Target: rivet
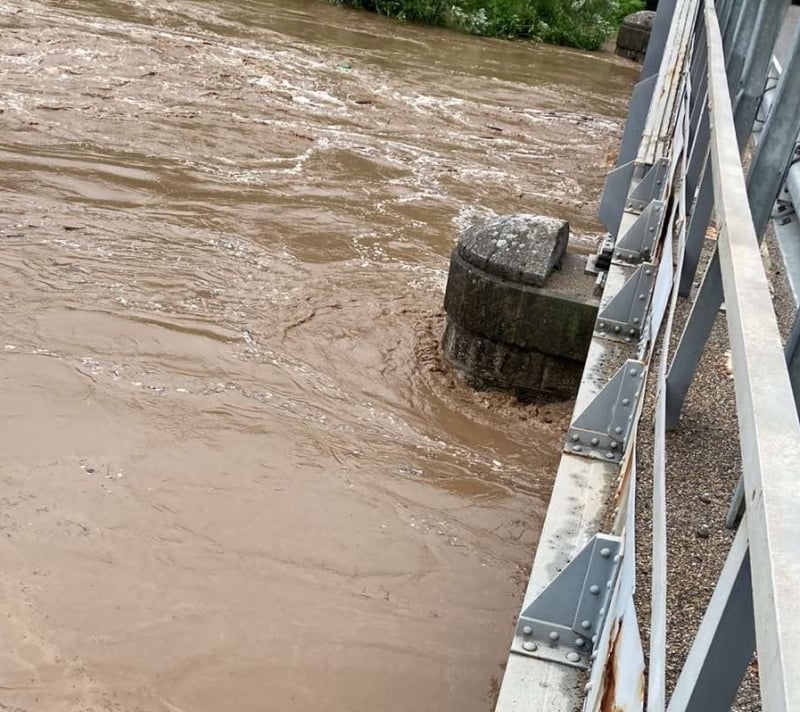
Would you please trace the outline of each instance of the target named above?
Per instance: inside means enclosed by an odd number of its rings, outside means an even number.
[[[605,457],[608,459],[613,459],[614,457],[614,453],[609,451],[605,453]]]
[[[589,620],[585,620],[581,622],[581,626],[582,628],[587,630],[591,628],[592,626],[591,622]]]
[[[573,442],[578,442],[580,441],[580,437],[579,434],[573,434],[571,437],[571,438]]]
[[[527,626],[523,627],[523,634],[526,635],[531,635],[533,631],[532,627],[530,626]]]
[[[652,270],[648,269],[646,270],[645,271],[645,275],[648,276],[652,275]]]
[[[633,337],[636,333],[635,329],[631,329],[630,328],[629,333]],[[627,340],[630,341],[630,339]]]
[[[640,319],[638,317],[634,317],[632,321],[634,324],[638,324],[640,321]]]
[[[604,558],[608,558],[611,554],[611,550],[607,547],[603,547],[600,551],[600,556]]]
[[[621,434],[623,432],[623,428],[620,426],[618,426],[614,428],[614,432],[617,434]]]
[[[593,635],[592,638],[592,643],[595,644],[596,644],[597,640],[597,635]]]
[[[610,444],[611,449],[616,449],[618,446],[619,445],[615,442],[613,440]]]
[[[603,330],[606,328],[606,324],[603,322],[599,322],[598,327],[599,329]]]
[[[584,647],[586,641],[582,638],[577,638],[575,641],[575,646],[580,648]]]
[[[554,631],[551,631],[549,635],[549,639],[554,642],[558,641],[560,637],[558,632]]]
[[[599,439],[596,437],[595,437],[591,439],[591,443],[593,446],[597,446],[599,443]]]
[[[615,325],[613,330],[614,330],[615,333],[619,333],[621,331],[621,327],[619,325]]]
[[[599,614],[601,616],[603,616],[605,613],[605,609],[604,607],[600,609]]]
[[[638,371],[635,369],[631,369],[629,372],[631,376],[635,376],[634,377],[638,375]]]
[[[655,227],[650,227],[649,230],[649,232],[655,232]]]
[[[580,656],[578,653],[574,652],[569,652],[566,656],[568,661],[575,663],[579,661],[580,660]]]
[[[572,449],[574,452],[580,452],[582,451],[582,447],[579,445],[574,445],[573,444]]]
[[[626,398],[622,400],[622,405],[625,406],[626,406],[630,404],[630,400],[627,398]]]
[[[632,208],[633,207],[633,203],[631,202],[629,202],[627,206],[628,208]]]
[[[600,587],[595,584],[590,586],[590,593],[594,595],[598,595],[600,591]]]
[[[639,300],[644,300],[645,298],[645,294],[639,294],[638,296]]]
[[[523,643],[523,649],[529,652],[533,652],[533,651],[537,650],[537,645],[530,641],[526,641],[528,642]]]
[[[591,653],[591,660],[595,660],[597,657],[597,652],[596,650]]]

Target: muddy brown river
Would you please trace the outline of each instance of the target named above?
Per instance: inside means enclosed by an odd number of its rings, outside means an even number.
[[[569,219],[577,246],[590,247],[597,237],[596,200],[620,134],[628,94],[638,69],[609,55],[488,40],[398,24],[312,0],[0,0],[0,397],[3,435],[0,462],[0,710],[22,712],[489,711],[494,698],[550,489],[569,404],[520,404],[496,395],[471,393],[442,371],[436,349],[448,255],[460,230],[494,213],[539,212]]]

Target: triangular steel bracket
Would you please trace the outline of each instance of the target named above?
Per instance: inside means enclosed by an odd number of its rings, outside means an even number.
[[[645,363],[629,358],[582,412],[574,420],[569,428],[565,450],[575,454],[604,460],[610,462],[619,463],[625,453],[639,401],[642,395],[646,370]]]
[[[650,306],[651,296],[657,270],[655,265],[650,263],[643,263],[635,270],[622,287],[598,313],[596,325],[597,331],[606,336],[616,336],[629,340],[639,338],[643,330]]]
[[[633,160],[616,167],[608,174],[600,200],[598,216],[607,229],[613,234],[617,234],[622,217],[626,199],[630,191],[631,182],[636,166]]]
[[[622,237],[617,240],[614,252],[614,258],[626,263],[637,264],[652,258],[656,241],[660,234],[665,212],[665,204],[659,200],[652,200],[636,219],[633,224]]]
[[[664,157],[659,159],[647,169],[639,181],[635,183],[629,194],[625,204],[627,212],[641,212],[653,199],[659,199],[664,192],[664,182],[668,172],[669,164],[668,159]]]
[[[620,537],[597,533],[567,565],[520,614],[511,648],[513,652],[585,669],[589,667],[592,653],[605,620],[620,567],[623,542]]]

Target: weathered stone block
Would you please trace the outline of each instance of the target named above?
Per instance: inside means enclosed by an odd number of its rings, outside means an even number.
[[[452,256],[445,297],[445,310],[452,319],[471,331],[487,338],[552,355],[583,361],[590,343],[598,308],[598,300],[589,293],[594,281],[580,274],[585,289],[571,288],[568,279],[562,278],[554,289],[533,287],[497,277],[466,262],[456,250]],[[570,271],[582,270],[580,257],[574,255],[574,262],[570,260]]]
[[[576,393],[597,315],[598,301],[594,294],[594,279],[583,272],[585,258],[566,252],[569,232],[565,222],[551,218],[523,215],[498,218],[464,232],[452,255],[445,297],[445,308],[448,318],[442,344],[446,358],[466,375],[468,382],[480,387],[491,386],[514,390],[541,391],[567,397]]]
[[[560,261],[566,250],[569,234],[568,222],[549,217],[524,215],[499,216],[486,222],[472,227],[463,233],[458,242],[457,251],[464,261],[495,276],[523,284],[541,287]]]
[[[641,62],[645,56],[656,12],[644,10],[628,15],[623,21],[618,34],[616,45],[616,54]]]
[[[442,342],[443,350],[449,361],[461,371],[469,384],[480,388],[489,386],[512,390],[525,390],[538,391],[541,385],[544,362],[544,356],[537,352],[518,348],[512,345],[493,341],[469,331],[448,318]]]

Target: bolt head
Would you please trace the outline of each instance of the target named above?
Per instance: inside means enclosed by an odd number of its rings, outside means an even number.
[[[600,551],[600,556],[604,558],[608,558],[611,554],[611,550],[607,547],[603,547]]]
[[[568,653],[567,652],[566,658],[571,662],[575,663],[579,662],[580,658],[579,654],[573,651]]]
[[[593,446],[597,446],[599,443],[599,439],[596,437],[595,437],[591,439],[591,443]]]
[[[571,437],[572,441],[575,442],[579,442],[580,440],[580,436],[577,434],[573,434]]]
[[[630,404],[630,400],[627,398],[626,398],[622,400],[622,404],[623,406],[627,406]]]
[[[558,632],[556,631],[551,631],[549,635],[549,639],[554,642],[558,641],[560,636]]]
[[[530,641],[526,641],[528,642],[523,643],[523,649],[529,652],[533,652],[537,649],[537,645]]]
[[[622,328],[618,325],[615,325],[613,329],[615,333],[620,333],[621,329]]]
[[[571,449],[575,452],[580,452],[582,451],[582,447],[579,445],[574,445]]]
[[[600,587],[595,584],[590,586],[590,593],[594,595],[598,595],[600,591]]]
[[[577,638],[574,643],[576,647],[581,648],[585,646],[585,642],[587,642],[582,638]]]
[[[588,619],[581,622],[581,627],[586,630],[590,629],[592,626],[591,622]]]
[[[610,444],[610,446],[612,450],[617,448],[618,446],[618,444],[617,443],[612,441]]]
[[[530,626],[524,626],[523,629],[523,634],[526,635],[531,635],[533,631],[532,627]]]
[[[614,428],[614,432],[617,434],[621,434],[623,432],[623,428],[620,426],[618,426]]]
[[[635,369],[630,369],[629,374],[634,377],[638,375],[638,371]]]

